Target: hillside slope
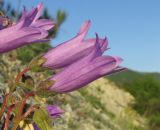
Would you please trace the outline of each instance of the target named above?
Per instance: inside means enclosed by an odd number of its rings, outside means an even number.
[[[57,130],[111,130],[147,130],[146,126],[145,119],[140,116],[136,111],[131,108],[129,104],[133,102],[134,102],[134,97],[130,94],[121,89],[118,88],[114,83],[110,82],[104,78],[95,81],[89,85],[89,87],[81,89],[80,91],[70,93],[69,95],[64,95],[60,97],[62,98],[63,96],[63,104],[65,101],[66,105],[62,105],[66,112],[63,118],[59,120],[59,121],[55,123],[56,129]]]
[[[135,103],[133,104],[133,108],[139,113],[143,116],[147,117],[149,122],[150,128],[152,130],[160,130],[160,89],[160,74],[158,73],[142,73],[134,71],[129,70],[127,71],[113,75],[109,77],[109,80],[115,83],[116,83],[117,86],[132,94],[135,98]],[[108,80],[108,77],[107,78]]]
[[[160,73],[154,73],[140,72],[131,70],[127,70],[125,71],[124,71],[120,73],[114,74],[108,77],[105,77],[108,79],[114,82],[119,86],[123,85],[124,87],[127,83],[128,84],[137,80],[143,79],[143,78],[147,77],[151,77],[160,82]]]
[[[128,92],[120,88],[116,85],[105,78],[100,79],[95,81],[86,87],[78,91],[72,92],[73,93],[59,95],[54,97],[54,104],[58,104],[60,106],[66,111],[63,117],[55,121],[54,125],[56,130],[147,130],[146,119],[141,117],[130,105],[135,101],[134,97]],[[0,88],[3,89],[8,86],[8,81],[12,81],[20,70],[25,67],[21,65],[21,62],[11,55],[6,54],[0,57],[1,62],[0,67]],[[47,76],[40,73],[35,74],[33,73],[27,73],[35,79],[37,83],[40,77],[43,81]]]

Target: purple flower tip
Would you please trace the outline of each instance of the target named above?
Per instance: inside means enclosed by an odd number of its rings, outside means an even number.
[[[40,129],[34,122],[33,124],[34,130],[40,130]]]
[[[49,114],[52,118],[57,118],[61,117],[61,115],[65,112],[57,106],[55,105],[49,105],[46,107]]]

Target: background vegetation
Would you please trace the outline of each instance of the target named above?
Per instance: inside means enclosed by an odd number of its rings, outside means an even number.
[[[119,87],[124,89],[129,92],[135,97],[136,101],[133,105],[132,103],[133,108],[143,116],[147,117],[149,120],[150,128],[153,130],[159,130],[160,128],[160,74],[158,73],[142,73],[134,71],[129,70],[115,75],[110,76],[109,79],[117,84]]]

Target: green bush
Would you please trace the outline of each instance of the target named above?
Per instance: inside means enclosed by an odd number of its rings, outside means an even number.
[[[155,73],[141,73],[130,71],[126,72],[119,74],[111,76],[109,79],[113,81],[118,84],[118,86],[130,92],[135,98],[136,102],[133,104],[132,104],[134,109],[142,115],[148,118],[151,129],[154,130],[158,128],[160,128],[160,74]]]

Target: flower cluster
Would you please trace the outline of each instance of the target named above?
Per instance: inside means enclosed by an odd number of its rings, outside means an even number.
[[[43,55],[43,58],[46,58],[46,60],[43,64],[42,67],[47,67],[53,69],[62,69],[61,71],[50,78],[48,79],[55,82],[49,89],[49,90],[59,92],[59,93],[70,92],[78,89],[99,78],[106,75],[109,75],[116,72],[121,71],[125,68],[118,67],[122,60],[120,57],[107,56],[103,56],[104,51],[108,49],[108,43],[107,38],[102,39],[98,37],[98,34],[96,34],[96,38],[86,39],[85,38],[86,35],[88,31],[90,25],[90,21],[86,21],[82,26],[77,36],[66,42],[61,44],[58,46],[50,50],[50,51]]]
[[[40,85],[34,89],[30,91],[23,95],[22,101],[15,101],[9,105],[5,103],[7,99],[13,96],[12,93],[16,92],[16,87],[10,90],[10,92],[5,95],[2,106],[0,112],[0,116],[1,118],[6,108],[7,114],[6,118],[4,122],[4,129],[8,129],[9,125],[9,120],[12,115],[11,112],[15,112],[13,122],[13,130],[17,129],[21,121],[24,121],[27,116],[32,112],[34,112],[32,125],[35,129],[39,129],[40,125],[39,127],[37,116],[41,115],[44,119],[43,112],[47,111],[49,117],[54,119],[60,117],[65,112],[56,105],[45,102],[37,104],[37,100],[41,99],[38,94],[41,93],[49,94],[49,96],[53,96],[56,94],[71,92],[79,89],[85,86],[95,80],[101,77],[115,73],[124,70],[125,68],[119,66],[122,61],[120,57],[116,56],[102,55],[108,48],[108,42],[107,38],[101,38],[96,34],[95,38],[86,38],[87,33],[91,24],[91,21],[85,21],[80,30],[75,37],[50,49],[50,50],[31,62],[25,70],[18,74],[16,80],[16,84],[13,86],[25,86],[25,84],[20,82],[18,78],[22,78],[27,71],[31,70],[36,67],[47,68],[54,71],[56,73],[46,79],[46,81],[42,81]],[[6,17],[0,17],[0,52],[1,54],[12,50],[32,43],[43,42],[50,41],[47,38],[48,34],[48,30],[54,27],[56,23],[51,20],[45,19],[39,19],[41,14],[43,5],[39,4],[37,7],[32,9],[31,11],[27,12],[25,8],[20,19],[17,23],[13,23]],[[28,109],[23,112],[27,103],[30,97],[35,97],[32,99],[36,99],[36,103],[29,106]],[[24,87],[24,92],[26,92],[26,88]],[[18,112],[13,110],[18,109]]]

